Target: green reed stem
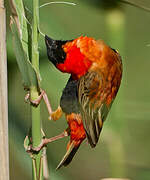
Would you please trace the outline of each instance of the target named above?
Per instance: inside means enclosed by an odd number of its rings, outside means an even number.
[[[32,31],[32,64],[36,70],[37,73],[39,73],[39,61],[38,42],[38,35],[39,17],[39,0],[33,0],[33,12]],[[40,144],[42,136],[41,135],[41,127],[40,108],[40,104],[37,108],[33,107],[32,108],[32,138],[33,148],[38,146]],[[33,179],[36,180],[42,180],[43,178],[43,172],[42,174],[43,166],[43,161],[42,154],[41,150],[38,154],[34,154],[32,159],[33,171]],[[33,100],[37,99],[39,95],[37,87],[33,86],[35,87],[31,87],[31,99]]]

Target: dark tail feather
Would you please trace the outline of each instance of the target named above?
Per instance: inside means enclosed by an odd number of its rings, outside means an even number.
[[[57,170],[63,166],[67,166],[72,160],[77,151],[80,146],[80,144],[77,146],[74,145],[74,142],[72,142],[69,147],[69,148],[64,156],[59,164],[56,169]]]

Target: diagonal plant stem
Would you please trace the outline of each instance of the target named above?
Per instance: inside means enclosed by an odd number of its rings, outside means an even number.
[[[150,12],[150,8],[145,6],[140,5],[135,2],[134,2],[127,0],[120,0],[120,2],[130,5],[134,7],[136,7],[145,11]]]
[[[0,156],[0,179],[7,180],[9,180],[9,166],[8,139],[8,112],[7,93],[7,66],[6,47],[6,14],[3,0],[0,0],[0,41],[1,39],[0,46],[0,137],[1,141]]]
[[[55,1],[53,2],[45,3],[40,6],[39,8],[52,4],[64,4],[73,5],[77,5],[75,3],[62,1]]]

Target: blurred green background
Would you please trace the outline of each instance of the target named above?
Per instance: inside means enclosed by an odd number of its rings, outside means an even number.
[[[96,39],[103,39],[106,43],[120,52],[122,58],[124,70],[122,84],[116,99],[102,131],[98,145],[93,149],[84,141],[78,152],[70,165],[57,171],[55,169],[65,152],[68,139],[63,139],[49,144],[47,150],[51,180],[99,180],[105,177],[120,177],[129,178],[132,180],[150,180],[150,139],[149,141],[150,133],[150,13],[125,4],[121,4],[117,5],[116,3],[112,6],[99,0],[72,0],[78,5],[72,6],[61,4],[54,4],[40,8],[40,27],[42,32],[55,39],[72,39],[82,35],[92,36]],[[24,92],[20,73],[18,69],[13,51],[12,39],[8,24],[7,32],[8,65],[9,107],[9,139],[10,161],[10,180],[30,180],[32,172],[31,161],[23,146],[24,139],[27,134],[31,124],[31,114],[29,104],[24,103],[25,92]],[[40,69],[42,81],[42,87],[47,93],[53,109],[58,106],[62,91],[66,83],[69,76],[58,71],[48,60],[43,37],[40,37]],[[47,137],[52,137],[62,132],[68,126],[64,118],[56,122],[48,121],[48,113],[45,105],[42,101],[41,110],[41,115],[43,124],[43,128]],[[136,3],[150,7],[150,0],[134,0]],[[7,21],[9,25],[9,7],[7,13]],[[49,1],[43,0],[39,2],[42,4]]]

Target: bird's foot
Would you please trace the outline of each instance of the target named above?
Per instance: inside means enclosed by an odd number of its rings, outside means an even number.
[[[52,109],[47,95],[45,91],[41,89],[40,92],[40,94],[37,99],[33,100],[31,98],[30,92],[27,93],[25,97],[25,102],[30,102],[31,104],[32,105],[36,107],[39,105],[43,97],[43,99],[46,105],[49,115],[50,117],[52,113]]]
[[[42,148],[43,150],[43,146],[44,147],[49,143],[57,140],[67,136],[69,135],[67,131],[65,130],[64,132],[54,137],[48,138],[43,137],[41,142],[37,147],[33,147],[32,144],[32,142],[31,142],[27,145],[29,146],[25,145],[24,146],[26,150],[26,152],[28,152],[30,154],[35,154],[39,153]],[[25,139],[25,141],[26,141],[30,142],[29,141],[28,135]]]
[[[47,95],[45,91],[43,90],[41,90],[41,92],[37,99],[36,100],[32,100],[30,97],[30,93],[28,92],[25,97],[25,102],[30,102],[31,104],[32,105],[36,107],[39,105],[42,99],[42,97],[45,103],[49,114],[49,118],[47,119],[51,120],[51,119],[55,121],[59,119],[60,119],[61,115],[62,117],[63,112],[60,106],[58,106],[58,108],[54,111],[53,112]]]

